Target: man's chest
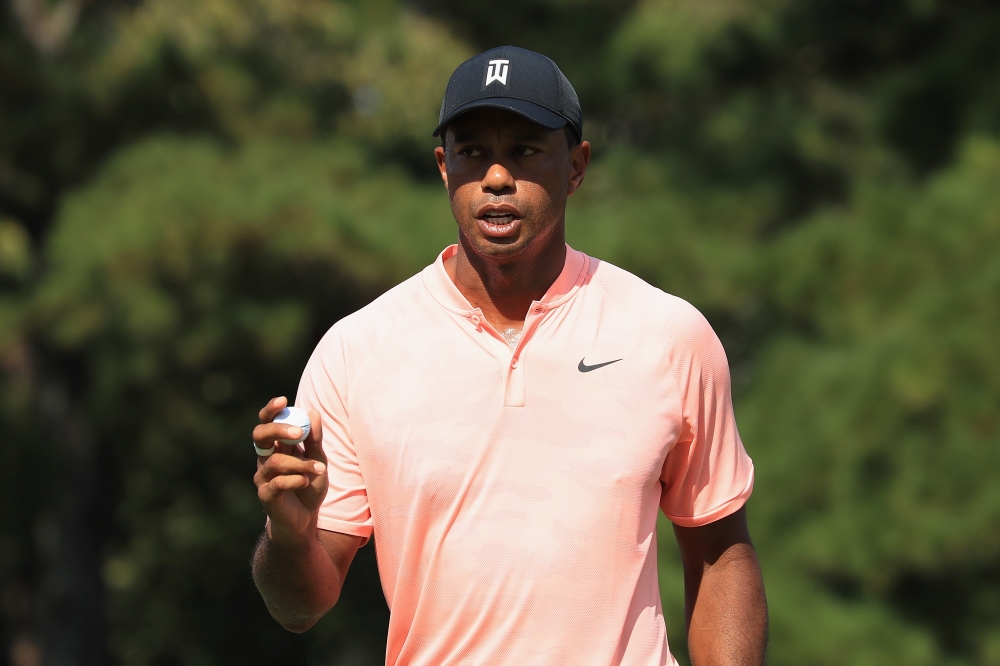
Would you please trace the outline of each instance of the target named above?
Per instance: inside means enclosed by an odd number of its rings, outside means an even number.
[[[372,507],[407,506],[431,511],[477,502],[516,511],[538,510],[538,501],[584,506],[611,498],[636,500],[657,484],[664,460],[680,432],[679,402],[675,384],[662,350],[644,348],[625,327],[584,327],[557,321],[539,325],[518,351],[474,329],[460,329],[459,335],[421,336],[412,345],[404,341],[387,346],[366,363],[363,375],[353,383],[350,404],[350,425]],[[511,404],[512,382],[520,399]]]

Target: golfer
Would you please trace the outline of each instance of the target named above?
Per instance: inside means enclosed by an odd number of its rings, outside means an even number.
[[[689,651],[697,666],[763,664],[767,634],[767,611],[760,568],[747,529],[744,507],[753,487],[753,466],[740,440],[733,414],[727,356],[709,324],[695,308],[621,269],[565,245],[566,201],[583,183],[592,149],[582,138],[582,112],[573,87],[550,58],[508,45],[485,52],[460,65],[449,80],[436,132],[443,140],[435,155],[458,228],[458,243],[444,249],[432,265],[332,327],[319,343],[305,368],[295,402],[310,413],[313,429],[300,450],[276,442],[300,436],[299,428],[270,422],[287,402],[277,397],[263,408],[252,438],[261,451],[277,446],[275,454],[259,457],[255,482],[268,519],[253,560],[254,579],[273,617],[290,631],[306,631],[336,603],[356,550],[374,536],[383,591],[390,607],[386,664],[400,666],[483,665],[650,666],[676,663],[669,651],[658,586],[656,524],[660,509],[672,521],[684,564]]]

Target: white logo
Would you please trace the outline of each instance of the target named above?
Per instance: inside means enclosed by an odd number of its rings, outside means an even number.
[[[493,82],[497,81],[506,86],[506,81],[508,70],[509,60],[490,60],[488,66],[484,88]]]

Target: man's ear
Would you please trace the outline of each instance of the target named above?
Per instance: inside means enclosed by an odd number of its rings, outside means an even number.
[[[445,148],[439,146],[435,148],[434,153],[442,180],[446,189],[448,189],[448,179]]]
[[[591,156],[591,147],[588,141],[583,141],[572,149],[570,157],[570,169],[568,187],[568,195],[572,195],[580,186],[584,179]]]

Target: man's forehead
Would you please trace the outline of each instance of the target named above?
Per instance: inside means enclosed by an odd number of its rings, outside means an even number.
[[[529,120],[518,114],[500,109],[476,109],[463,114],[452,121],[447,127],[446,131],[453,134],[455,140],[462,141],[477,138],[487,134],[494,134],[498,132],[523,137],[543,139],[555,132],[563,132],[562,128],[555,130],[551,130]]]

